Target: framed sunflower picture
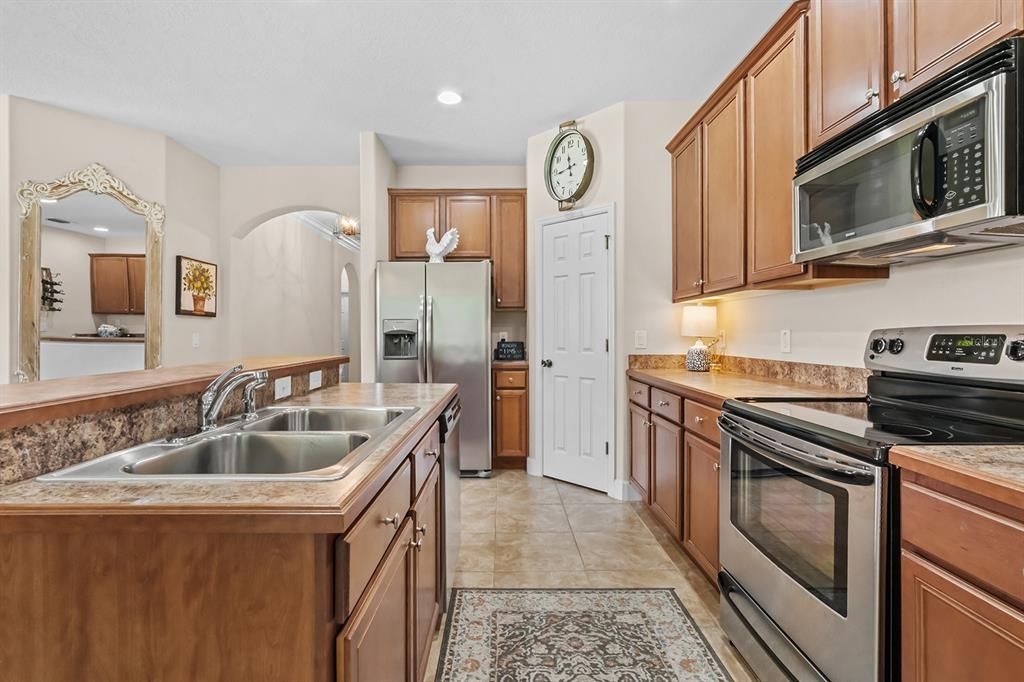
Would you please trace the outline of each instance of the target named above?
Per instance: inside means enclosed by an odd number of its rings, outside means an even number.
[[[217,309],[217,265],[203,261],[178,255],[176,259],[176,280],[177,286],[176,305],[176,314],[207,317],[216,317]]]

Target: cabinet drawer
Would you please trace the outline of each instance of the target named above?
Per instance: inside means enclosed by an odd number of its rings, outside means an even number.
[[[651,388],[650,401],[650,407],[652,411],[676,423],[682,423],[683,415],[683,399],[678,396],[656,388]]]
[[[413,498],[422,487],[436,462],[438,461],[440,453],[440,444],[439,427],[436,423],[421,440],[414,450],[412,456],[414,468],[413,487]]]
[[[412,479],[412,467],[407,458],[349,532],[336,541],[336,569],[338,578],[337,595],[337,619],[342,621],[349,615],[362,594],[411,507]]]
[[[720,434],[717,420],[721,413],[720,411],[705,405],[688,400],[685,400],[685,414],[686,420],[684,425],[686,429],[700,436],[706,440],[716,445],[720,444]]]
[[[650,407],[650,392],[651,388],[647,385],[634,380],[628,380],[628,399],[637,404],[646,407]]]
[[[527,373],[523,370],[496,370],[494,376],[494,389],[507,388],[525,388],[527,381]]]
[[[923,553],[947,565],[956,572],[973,579],[1024,602],[1024,524],[980,508],[968,503],[905,481],[901,486],[901,535],[903,543],[908,543]]]

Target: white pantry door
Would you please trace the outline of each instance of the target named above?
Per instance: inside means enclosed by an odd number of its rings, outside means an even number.
[[[542,234],[541,314],[542,360],[542,458],[544,475],[605,492],[609,491],[611,481],[608,450],[612,431],[611,393],[609,383],[609,253],[606,237],[610,232],[609,213],[603,213],[545,225]]]

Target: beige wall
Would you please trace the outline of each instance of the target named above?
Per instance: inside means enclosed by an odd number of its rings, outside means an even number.
[[[88,333],[94,331],[96,326],[91,310],[91,294],[90,253],[106,252],[106,243],[104,239],[44,225],[42,229],[41,250],[41,265],[60,275],[64,292],[60,311],[42,312],[41,317],[41,335],[69,336],[75,333]]]
[[[425,188],[462,189],[485,188],[521,188],[526,186],[526,166],[397,166],[394,187],[402,188]]]
[[[380,139],[374,132],[360,133],[360,166],[361,245],[360,268],[362,289],[359,293],[361,362],[362,382],[374,382],[376,368],[375,309],[375,270],[377,261],[388,259],[388,200],[387,189],[394,186],[397,173],[396,166]]]
[[[16,217],[14,193],[14,182],[10,175],[11,163],[9,137],[9,112],[11,98],[7,95],[0,95],[0,247],[10,254],[8,257],[0,257],[0,384],[7,383],[16,365],[11,364],[16,361],[12,347],[11,323],[15,308],[13,292],[17,291],[16,274],[13,255],[19,252],[16,246],[16,231],[11,229],[12,217]]]

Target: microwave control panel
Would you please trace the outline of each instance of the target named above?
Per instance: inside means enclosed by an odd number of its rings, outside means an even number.
[[[927,359],[933,361],[998,364],[1007,338],[1005,334],[937,334],[932,336],[928,346]]]
[[[947,213],[985,203],[985,100],[981,99],[946,115],[938,120],[944,147],[939,153],[939,166],[945,168],[943,187],[944,199],[940,213]]]

